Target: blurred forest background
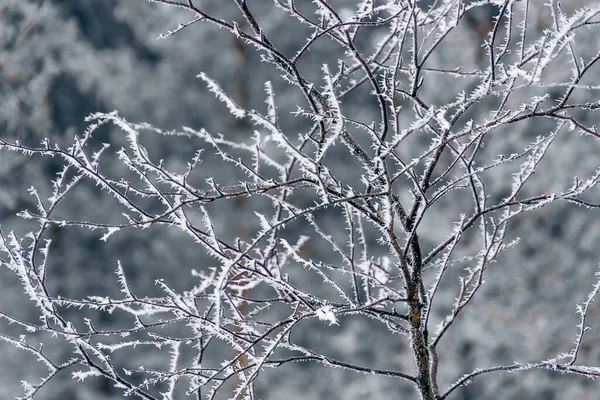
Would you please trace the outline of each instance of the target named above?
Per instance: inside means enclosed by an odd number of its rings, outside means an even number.
[[[1,0],[0,7],[0,137],[36,145],[45,137],[66,146],[86,129],[84,118],[92,112],[116,110],[130,122],[148,122],[167,131],[189,125],[240,140],[252,134],[252,128],[234,119],[195,76],[202,71],[220,83],[225,90],[248,108],[264,109],[264,82],[272,79],[286,130],[296,136],[307,124],[290,114],[301,97],[280,79],[277,71],[261,62],[254,49],[243,45],[224,30],[198,23],[163,41],[157,37],[194,17],[182,10],[138,0]],[[445,340],[440,379],[442,388],[473,368],[547,359],[572,348],[578,321],[574,306],[586,299],[598,270],[600,234],[598,213],[562,203],[517,220],[512,226],[512,236],[521,236],[521,242],[489,270],[484,287]],[[49,285],[58,294],[75,298],[119,293],[114,273],[118,259],[137,293],[150,295],[158,290],[153,282],[160,277],[179,290],[187,288],[191,269],[203,269],[204,253],[179,231],[160,228],[119,232],[106,243],[99,240],[102,233],[70,229],[53,229]],[[302,363],[266,371],[256,384],[260,399],[377,399],[410,398],[415,394],[405,383]],[[323,348],[333,356],[366,365],[392,369],[411,368],[412,354],[405,339],[388,335],[385,329],[351,321],[343,325],[307,330],[302,342]],[[492,373],[455,392],[454,399],[596,399],[600,388],[596,381],[544,371],[531,371],[519,375]],[[14,214],[35,205],[27,190],[33,184],[45,195],[59,166],[58,160],[33,158],[2,151],[0,155],[0,224],[3,230],[23,234],[34,227]],[[592,138],[575,136],[550,150],[537,189],[541,194],[558,182],[572,182],[574,174],[598,168],[598,145]],[[433,63],[474,69],[487,63],[481,46],[497,8],[487,5],[468,17]],[[21,395],[21,379],[35,380],[45,371],[30,355],[0,341],[0,399]],[[308,31],[264,0],[248,2],[280,49],[291,54],[303,44]],[[82,184],[63,209],[70,219],[102,221],[120,215],[115,201],[90,184]],[[39,396],[49,400],[97,400],[121,398],[121,393],[102,380],[80,386],[67,374],[61,374]],[[164,158],[167,165],[184,167],[200,143],[183,138],[149,135],[141,139],[157,158]],[[5,269],[0,270],[0,309],[25,320],[36,317],[17,279]],[[544,123],[528,123],[492,143],[491,154],[521,149],[536,136],[546,133]],[[342,51],[326,39],[312,48],[300,68],[308,78],[318,78],[324,62],[335,64]],[[588,324],[595,329],[586,338],[581,357],[584,364],[600,366],[600,311],[595,303]],[[232,201],[218,205],[223,209],[217,226],[235,235],[248,229],[249,221],[231,212],[243,209],[245,203]],[[344,104],[349,113],[378,119],[376,105],[355,95]],[[201,0],[201,6],[214,14],[240,20],[237,9],[226,0]],[[452,99],[461,90],[470,90],[464,80],[429,86],[429,95]],[[126,142],[121,131],[110,125],[95,133],[97,142],[110,142],[115,150]],[[420,236],[433,241],[443,238],[452,227],[452,219],[422,229]],[[238,182],[230,170],[203,168],[203,173],[225,182]],[[531,13],[531,29],[542,30],[552,22],[546,12]],[[378,31],[365,31],[359,44],[366,49],[378,40]],[[578,36],[578,42],[589,44],[591,55],[598,52],[598,36]],[[119,326],[119,314],[92,316],[108,326]],[[570,0],[562,3],[566,13],[596,0]],[[57,342],[50,352],[67,359],[73,349]],[[24,334],[0,318],[0,332],[12,335]],[[451,287],[438,298],[451,304],[457,287]],[[151,352],[138,355],[147,366],[159,362]],[[600,68],[593,68],[587,79],[600,83]],[[309,243],[309,251],[319,255],[319,241]],[[569,78],[569,66],[552,72]],[[510,188],[509,178],[497,186]],[[432,2],[420,1],[424,9]],[[107,163],[106,168],[121,168]]]

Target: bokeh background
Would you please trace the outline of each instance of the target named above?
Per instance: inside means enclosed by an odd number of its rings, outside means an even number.
[[[139,0],[1,0],[0,7],[0,137],[36,145],[44,138],[66,146],[87,127],[84,118],[92,112],[116,110],[129,121],[147,122],[166,130],[184,127],[203,128],[242,141],[251,136],[253,127],[234,119],[195,76],[202,71],[219,82],[225,90],[248,108],[264,109],[264,81],[271,80],[275,86],[282,123],[293,136],[305,129],[308,122],[290,114],[301,99],[270,65],[260,63],[259,56],[224,30],[198,23],[165,41],[156,38],[193,17],[183,10]],[[572,349],[578,321],[574,305],[583,302],[591,289],[600,260],[598,211],[559,204],[517,220],[512,226],[511,237],[522,237],[519,246],[503,255],[488,273],[484,287],[444,340],[439,383],[442,388],[474,368],[547,359]],[[88,295],[118,295],[114,271],[120,259],[130,282],[139,295],[158,293],[154,280],[162,278],[175,288],[189,289],[190,270],[202,268],[207,259],[202,251],[178,231],[162,228],[120,232],[105,243],[99,240],[102,233],[70,228],[50,230],[52,241],[49,286],[55,293],[80,299]],[[411,388],[402,382],[301,363],[265,371],[257,385],[259,398],[358,399],[415,398]],[[413,362],[408,342],[362,320],[347,318],[331,328],[318,323],[305,327],[302,342],[338,358],[373,367],[410,370]],[[454,393],[453,399],[596,399],[600,390],[597,381],[543,371],[532,371],[517,375],[497,373],[480,378]],[[42,194],[49,194],[49,183],[60,166],[59,160],[32,157],[0,151],[0,226],[4,232],[14,231],[21,236],[35,227],[14,214],[35,205],[26,190],[34,184]],[[532,190],[540,193],[570,184],[574,176],[585,176],[598,167],[598,140],[573,134],[551,149]],[[481,46],[496,6],[484,6],[467,17],[432,63],[445,66],[481,67],[486,61]],[[0,400],[21,395],[21,379],[36,381],[45,372],[31,355],[0,342]],[[301,46],[308,31],[265,0],[250,1],[266,32],[283,52],[291,55]],[[74,220],[109,221],[121,214],[115,202],[91,184],[82,184],[61,211]],[[97,400],[122,398],[122,394],[100,378],[80,385],[64,372],[45,388],[38,398],[57,400]],[[152,153],[173,168],[184,167],[197,148],[206,145],[183,138],[149,135],[142,140]],[[0,270],[0,310],[33,322],[38,316],[14,276],[6,269]],[[488,144],[490,154],[517,152],[538,135],[547,133],[549,126],[539,123],[517,126]],[[322,40],[313,47],[299,67],[308,78],[319,82],[322,63],[334,64],[343,51],[330,41]],[[234,235],[244,235],[256,221],[231,216],[250,205],[232,201],[219,204],[216,228]],[[600,310],[593,304],[587,324],[593,328],[583,345],[580,363],[600,366]],[[461,206],[449,202],[434,224],[425,224],[419,235],[431,244],[446,237]],[[378,111],[366,92],[345,100],[344,108],[363,120],[378,119]],[[467,79],[437,85],[434,81],[423,88],[424,95],[451,100],[461,90],[473,89]],[[207,154],[202,174],[224,184],[238,182],[234,170],[210,167],[211,156]],[[198,0],[206,10],[217,15],[242,21],[229,1]],[[581,31],[576,40],[583,55],[598,53],[598,30]],[[115,150],[126,144],[121,131],[108,125],[95,133],[97,142],[109,142]],[[536,3],[530,18],[531,32],[541,32],[553,23],[549,14]],[[439,294],[438,320],[448,311],[458,288],[457,279]],[[59,359],[69,359],[71,347],[44,337],[45,348]],[[90,314],[100,325],[115,326],[126,323],[119,315]],[[135,356],[146,365],[164,365],[164,353],[140,353]],[[367,49],[379,38],[377,30],[364,32],[359,45]],[[567,13],[583,6],[595,4],[595,0],[571,0],[562,6]],[[0,318],[0,332],[16,336],[24,333]],[[511,187],[510,175],[496,176],[494,182],[499,191]],[[563,64],[550,72],[558,78],[570,76],[569,65]],[[600,82],[600,68],[590,70],[588,82]],[[309,243],[314,256],[326,254],[315,240]],[[597,101],[598,91],[588,91],[581,101]],[[119,174],[119,164],[106,163],[106,170]],[[598,111],[588,113],[588,126],[598,119]],[[432,2],[420,1],[424,9]],[[333,215],[330,226],[336,230]]]

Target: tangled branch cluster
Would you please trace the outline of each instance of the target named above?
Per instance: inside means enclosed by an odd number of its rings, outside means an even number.
[[[599,205],[585,196],[600,183],[600,168],[556,191],[532,194],[529,187],[549,150],[566,136],[580,135],[595,147],[600,134],[588,121],[600,101],[577,103],[578,94],[600,90],[583,79],[597,64],[600,54],[580,59],[577,36],[580,30],[597,29],[600,6],[584,8],[568,14],[550,2],[546,5],[554,20],[542,33],[530,28],[530,1],[465,2],[441,0],[426,10],[415,0],[361,1],[352,12],[325,0],[306,2],[275,0],[273,4],[313,32],[293,55],[277,48],[246,0],[235,0],[242,22],[218,18],[191,1],[153,0],[188,10],[195,17],[166,35],[166,39],[197,23],[217,25],[255,48],[305,100],[293,113],[308,128],[298,136],[284,130],[279,120],[291,110],[280,110],[272,84],[266,83],[266,113],[242,107],[205,74],[197,75],[234,116],[253,124],[254,134],[245,141],[186,127],[172,140],[188,140],[200,149],[182,174],[168,169],[162,161],[153,159],[139,139],[146,134],[171,135],[147,124],[130,123],[116,112],[91,114],[89,129],[67,149],[46,141],[37,148],[0,139],[0,148],[62,159],[64,166],[53,182],[53,195],[45,200],[32,188],[38,210],[22,212],[22,217],[39,221],[39,229],[22,239],[11,233],[0,235],[1,265],[15,273],[40,315],[39,323],[30,323],[2,312],[1,316],[28,332],[19,339],[0,333],[2,339],[36,355],[50,371],[41,382],[25,384],[25,399],[33,398],[46,383],[63,370],[72,370],[76,380],[103,375],[127,394],[146,399],[172,399],[178,385],[185,385],[187,394],[210,398],[227,391],[228,381],[237,383],[230,398],[255,399],[254,384],[264,369],[289,363],[308,362],[409,381],[423,399],[443,399],[476,376],[495,371],[514,372],[539,368],[594,377],[600,376],[600,368],[576,363],[586,331],[585,321],[590,305],[600,286],[597,282],[587,301],[579,308],[581,321],[574,349],[553,359],[473,371],[443,390],[438,387],[438,347],[459,316],[476,297],[491,264],[518,242],[510,238],[511,223],[525,214],[561,202],[597,209]],[[116,268],[122,297],[65,298],[54,295],[46,286],[51,243],[45,238],[51,225],[100,229],[106,242],[120,230],[165,225],[186,232],[215,262],[192,273],[195,282],[183,293],[158,280],[162,297],[140,297],[129,287],[124,266]],[[370,368],[333,358],[295,341],[294,332],[309,318],[337,325],[345,315],[359,316],[369,324],[381,324],[410,343],[416,369],[409,371]],[[442,68],[431,61],[474,11],[492,4],[493,14],[480,67],[467,72],[463,67]],[[75,186],[88,179],[119,202],[124,218],[120,224],[55,218],[55,211]],[[231,240],[219,236],[209,204],[247,197],[258,198],[271,211],[255,213],[260,228],[249,235]],[[130,146],[117,151],[119,161],[135,175],[127,179],[104,172],[100,161],[110,145],[95,149],[90,143],[96,129],[110,123],[124,130]],[[483,146],[530,120],[554,125],[512,154],[492,154]],[[335,65],[323,64],[321,81],[308,80],[299,66],[312,46],[327,38],[341,48],[346,56]],[[84,328],[62,316],[67,307],[126,312],[132,325],[121,329],[103,330],[87,319]],[[151,345],[168,353],[164,368],[124,369],[112,361],[111,354]],[[432,304],[452,266],[463,266],[459,289],[448,315],[432,328]],[[213,179],[195,185],[196,170],[220,167],[202,162],[209,150],[242,172],[246,179],[233,186]],[[419,234],[447,200],[461,202],[452,218],[455,227],[436,244]],[[41,332],[51,333],[73,346],[75,357],[58,363],[41,348],[30,344],[29,337]],[[344,100],[359,95],[379,110],[378,120],[367,121],[344,110]],[[450,101],[421,93],[437,77],[450,79],[462,86]],[[310,240],[328,246],[336,258],[310,257],[304,247]],[[571,80],[557,81],[546,78],[557,63],[570,63]],[[225,344],[230,349],[216,366],[204,361],[208,348]],[[360,49],[363,30],[380,31],[381,40],[366,53]],[[299,270],[328,289],[314,290],[296,282]],[[330,234],[326,212],[345,230],[344,239]],[[348,160],[349,175],[338,168],[340,154]],[[312,235],[298,234],[294,227],[309,225]],[[489,188],[499,183],[506,189],[501,193]],[[161,329],[180,327],[166,335]],[[469,236],[471,245],[463,245],[463,237]]]

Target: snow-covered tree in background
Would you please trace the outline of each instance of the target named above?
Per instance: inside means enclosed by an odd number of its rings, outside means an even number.
[[[600,7],[590,2],[479,1],[312,1],[277,0],[268,5],[232,0],[236,13],[195,1],[154,0],[156,13],[176,5],[192,17],[160,37],[177,47],[178,37],[204,23],[234,36],[242,54],[254,47],[271,81],[261,82],[266,105],[247,106],[259,95],[255,78],[266,73],[249,66],[239,82],[218,82],[203,71],[196,75],[236,120],[216,134],[197,126],[165,131],[147,123],[132,123],[116,111],[89,115],[89,127],[68,146],[56,145],[51,138],[38,145],[0,138],[0,147],[30,156],[39,155],[62,161],[46,197],[34,186],[29,190],[38,206],[19,215],[40,225],[25,235],[1,231],[2,268],[15,275],[35,309],[37,318],[16,316],[0,309],[2,318],[19,328],[0,335],[3,340],[31,354],[48,369],[41,380],[24,382],[24,398],[43,397],[44,386],[65,373],[84,383],[102,376],[125,394],[146,398],[264,398],[270,395],[267,383],[291,365],[318,364],[326,386],[334,368],[382,377],[415,388],[419,399],[451,399],[462,387],[490,373],[543,369],[593,378],[600,375],[598,353],[584,346],[594,338],[588,327],[600,285],[594,270],[587,269],[588,286],[577,285],[569,300],[577,315],[540,315],[571,339],[559,351],[526,354],[530,359],[507,364],[475,365],[465,375],[456,372],[451,332],[474,328],[460,319],[471,311],[477,319],[495,318],[481,311],[501,296],[485,287],[502,288],[521,300],[511,314],[536,312],[536,303],[549,304],[549,300],[518,285],[523,276],[510,265],[550,262],[539,249],[518,252],[530,243],[528,223],[536,223],[547,210],[577,208],[587,223],[597,215],[600,168],[596,157],[599,134],[593,122],[599,107],[600,48],[590,39],[598,34]],[[65,296],[53,284],[56,265],[51,262],[56,228],[101,231],[99,238],[108,247],[138,230],[153,241],[176,230],[178,246],[198,250],[195,266],[177,262],[179,247],[165,248],[166,262],[160,266],[154,292],[128,278],[133,265],[116,261],[114,282],[79,297]],[[111,124],[122,131],[127,142],[120,148],[95,136]],[[383,326],[386,359],[334,356],[371,352]],[[184,142],[181,153],[162,152],[152,136],[164,136],[169,143]],[[481,344],[512,339],[499,331],[494,339],[475,333]],[[245,87],[247,81],[251,93],[230,93],[219,86]],[[301,385],[303,366],[284,377]],[[186,51],[202,53],[211,43],[191,43]],[[49,347],[66,345],[75,353],[55,355]],[[556,331],[542,325],[536,335],[545,339]],[[225,53],[213,63],[231,64],[234,55]],[[332,387],[340,398],[354,395],[348,389]],[[294,32],[294,41],[284,40],[283,28]],[[391,396],[373,387],[369,396]],[[574,273],[585,264],[567,266]],[[599,234],[584,224],[587,235]],[[177,107],[178,99],[162,108]]]

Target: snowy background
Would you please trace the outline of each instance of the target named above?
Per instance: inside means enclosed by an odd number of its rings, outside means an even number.
[[[45,137],[66,146],[87,127],[83,119],[92,112],[116,110],[129,121],[148,122],[163,129],[200,128],[241,140],[251,135],[252,128],[234,119],[195,76],[202,71],[219,82],[225,90],[249,108],[264,109],[264,81],[274,81],[280,109],[293,111],[299,98],[251,48],[243,46],[227,32],[199,23],[164,41],[156,37],[192,17],[184,11],[140,0],[1,0],[0,9],[0,136],[36,145]],[[440,388],[475,368],[548,359],[571,349],[578,321],[574,306],[584,301],[591,288],[600,262],[600,215],[595,211],[559,204],[518,220],[512,227],[512,236],[521,236],[521,243],[491,268],[476,301],[467,309],[441,344]],[[201,269],[206,256],[178,231],[153,228],[119,233],[106,243],[99,241],[101,233],[69,229],[53,229],[50,286],[57,294],[79,298],[92,294],[114,294],[119,292],[114,273],[118,259],[124,266],[131,285],[141,294],[153,294],[155,279],[164,278],[175,288],[186,289],[192,268]],[[415,393],[405,383],[306,364],[267,370],[257,382],[258,398],[359,399],[411,398]],[[392,336],[384,329],[350,317],[331,327],[317,323],[305,326],[300,341],[329,355],[368,366],[409,371],[414,362],[407,340]],[[453,399],[595,399],[600,388],[596,381],[544,371],[530,371],[520,375],[490,374],[455,392]],[[58,167],[57,160],[33,158],[2,151],[0,155],[0,224],[3,231],[26,232],[33,227],[14,214],[34,204],[26,189],[34,183],[43,194]],[[539,193],[568,185],[574,176],[597,169],[599,144],[592,137],[565,136],[549,153],[536,183]],[[485,62],[480,51],[485,13],[495,11],[491,6],[460,28],[433,64],[471,69]],[[0,399],[21,395],[21,379],[36,379],[43,370],[30,355],[0,342]],[[264,0],[249,2],[281,51],[291,53],[301,46],[307,31]],[[121,398],[121,393],[100,379],[80,386],[67,374],[61,374],[38,397],[51,400],[96,400]],[[117,214],[116,203],[90,184],[78,188],[67,208],[70,218],[101,221]],[[149,150],[172,166],[184,166],[199,144],[183,138],[149,136],[143,139]],[[16,279],[7,270],[0,270],[0,309],[25,320],[36,318]],[[542,122],[519,125],[490,144],[490,155],[517,151],[547,128]],[[300,68],[308,78],[318,79],[323,62],[334,63],[342,51],[326,39],[312,48]],[[236,236],[251,228],[242,211],[248,204],[233,201],[221,203],[221,220],[215,221],[217,228]],[[600,366],[600,311],[595,303],[587,324],[595,329],[585,339],[580,362]],[[435,222],[423,226],[420,236],[432,244],[448,234],[460,205],[449,203]],[[470,86],[467,80],[437,83],[433,80],[424,90],[425,95],[449,99]],[[354,96],[344,104],[346,110],[365,119],[378,118],[375,104]],[[220,16],[237,18],[236,9],[225,1],[203,0],[203,7]],[[95,138],[117,148],[125,143],[122,132],[107,126]],[[592,55],[599,51],[597,37],[591,30],[576,39]],[[45,347],[58,357],[68,358],[72,349],[45,337]],[[285,128],[296,135],[307,123],[283,112]],[[237,182],[234,172],[221,168],[203,172],[224,182]],[[551,21],[549,15],[532,12],[531,30],[543,30]],[[458,286],[447,286],[435,302],[451,304]],[[509,176],[497,176],[491,191],[497,193],[510,186]],[[92,315],[106,326],[119,326],[119,315]],[[596,1],[572,0],[562,5],[566,12]],[[0,319],[0,331],[14,336],[24,333]],[[138,356],[147,365],[164,362],[150,352]],[[369,46],[377,40],[378,31],[365,33],[361,46]],[[595,67],[586,80],[600,82],[600,68]],[[323,255],[317,240],[309,248],[316,258]],[[570,76],[569,66],[551,71],[558,76]],[[448,311],[441,306],[438,318]],[[588,114],[598,119],[598,111]]]

